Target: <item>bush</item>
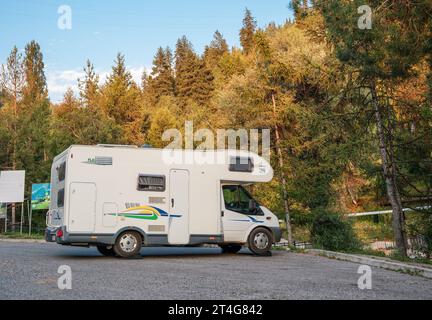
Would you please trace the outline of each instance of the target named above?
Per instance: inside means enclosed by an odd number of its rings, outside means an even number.
[[[352,219],[353,223],[352,224],[354,231],[358,238],[362,243],[371,243],[375,241],[382,241],[389,240],[393,239],[393,232],[390,221],[389,222],[383,221],[384,217],[387,221],[387,217],[381,216],[377,223],[370,218],[376,218],[369,216]]]
[[[432,258],[432,210],[424,210],[422,211],[414,212],[409,215],[407,222],[408,236],[411,238],[421,239],[420,243],[416,243],[413,245],[413,249],[418,252],[422,253],[426,258]]]
[[[343,220],[340,214],[322,209],[318,209],[312,212],[311,234],[312,242],[315,246],[323,249],[335,251],[353,251],[357,250],[361,247],[360,243],[355,234],[351,224],[347,221]]]

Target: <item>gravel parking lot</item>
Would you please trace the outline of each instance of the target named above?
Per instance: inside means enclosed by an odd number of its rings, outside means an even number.
[[[144,248],[141,252],[141,258],[126,260],[101,256],[95,248],[74,248],[45,243],[18,243],[0,241],[0,299],[191,299],[195,300],[206,299],[432,299],[432,280],[416,276],[376,268],[372,268],[372,290],[360,290],[357,285],[359,264],[329,259],[317,256],[279,251],[274,251],[272,257],[255,257],[246,249],[235,255],[222,255],[218,248]],[[62,265],[70,266],[72,273],[72,290],[62,290],[58,288],[57,281],[60,276],[57,269]]]

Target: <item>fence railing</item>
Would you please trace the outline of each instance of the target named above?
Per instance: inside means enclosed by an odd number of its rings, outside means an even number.
[[[407,239],[408,249],[408,254],[415,256],[425,256],[424,253],[428,251],[428,246],[424,236],[421,235]],[[378,250],[392,250],[396,248],[396,245],[394,241],[376,241],[368,245],[369,249]]]

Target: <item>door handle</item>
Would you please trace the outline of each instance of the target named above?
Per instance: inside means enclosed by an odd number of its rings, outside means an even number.
[[[173,209],[174,205],[174,200],[172,197],[171,202],[171,206]]]
[[[224,217],[224,211],[221,211],[221,217]]]

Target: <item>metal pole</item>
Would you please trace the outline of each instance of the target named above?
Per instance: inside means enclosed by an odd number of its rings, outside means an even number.
[[[7,213],[8,203],[6,203],[6,207],[5,218],[5,233],[7,233]]]
[[[30,206],[29,219],[29,236],[31,236],[31,232],[32,216],[32,208],[30,204],[29,208]]]
[[[27,200],[27,211],[28,219],[30,219],[30,208],[31,202],[30,204],[29,200]]]
[[[11,230],[14,234],[15,230],[16,216],[16,203],[14,203],[16,202],[12,203],[11,212]]]
[[[20,228],[20,233],[22,236],[23,227],[24,211],[24,202],[20,203],[22,204],[21,209],[21,213]]]

